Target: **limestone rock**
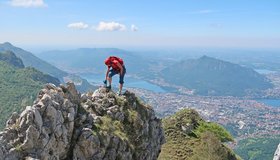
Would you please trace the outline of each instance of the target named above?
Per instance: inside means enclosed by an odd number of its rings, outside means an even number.
[[[73,159],[77,160],[86,159],[106,160],[117,159],[130,160],[135,159],[156,160],[161,150],[161,146],[165,141],[160,119],[156,117],[153,109],[143,103],[132,92],[126,92],[124,96],[118,96],[112,92],[107,92],[105,89],[101,88],[92,93],[88,93],[82,94],[78,93],[73,83],[68,83],[67,86],[60,85],[59,88],[52,84],[47,84],[39,93],[37,98],[32,106],[28,106],[21,114],[13,113],[11,117],[7,122],[4,131],[0,132],[0,160],[19,159],[40,159],[44,160],[55,159]]]

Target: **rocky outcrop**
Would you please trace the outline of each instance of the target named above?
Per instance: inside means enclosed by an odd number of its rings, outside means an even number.
[[[274,154],[273,160],[280,160],[280,144],[279,144]]]
[[[160,119],[155,116],[154,110],[150,107],[144,104],[132,93],[127,91],[123,96],[118,96],[111,92],[107,92],[102,88],[97,90],[93,93],[89,93],[80,95],[73,84],[69,83],[66,87],[64,86],[57,87],[51,84],[46,85],[45,88],[40,91],[36,100],[32,106],[28,106],[21,114],[13,113],[11,117],[7,122],[5,130],[0,133],[0,160],[29,159],[41,159],[45,160],[52,159],[73,159],[77,160],[88,159],[123,159],[127,160],[132,159],[141,159],[150,160],[157,159],[161,149],[161,146],[165,141]]]

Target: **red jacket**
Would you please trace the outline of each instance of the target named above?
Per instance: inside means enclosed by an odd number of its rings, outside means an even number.
[[[118,57],[112,56],[109,57],[104,61],[107,66],[110,67],[111,67],[115,70],[120,71],[121,69],[117,64],[117,63],[121,63],[120,64],[122,67],[124,63],[122,59]]]

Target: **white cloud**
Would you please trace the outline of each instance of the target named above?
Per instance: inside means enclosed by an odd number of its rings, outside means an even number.
[[[138,31],[138,27],[133,24],[131,26],[131,31],[135,31],[134,32]]]
[[[126,30],[126,26],[123,24],[122,24],[115,22],[100,22],[96,28],[94,28],[98,31],[122,31]]]
[[[90,26],[87,24],[82,22],[78,22],[76,23],[72,23],[67,25],[68,28],[77,29],[86,29]]]
[[[24,7],[26,8],[33,7],[37,8],[35,7],[47,7],[47,4],[43,2],[45,1],[43,0],[12,0],[8,3],[12,6],[17,7]]]

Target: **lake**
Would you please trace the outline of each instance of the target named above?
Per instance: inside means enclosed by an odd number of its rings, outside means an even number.
[[[280,107],[280,99],[256,99],[256,101],[263,103],[269,106],[276,107]]]
[[[276,71],[269,70],[265,69],[255,69],[255,71],[261,74],[266,74],[275,73]]]
[[[139,88],[143,89],[148,90],[159,93],[165,93],[166,91],[162,88],[159,86],[146,81],[134,78],[129,77],[125,77],[124,80],[124,89],[127,87],[135,88]],[[88,75],[80,75],[81,77],[86,79],[91,83],[95,84],[96,85],[103,85],[103,82],[105,78],[105,75],[90,75],[86,74]],[[112,84],[114,87],[118,87],[119,83],[119,75],[117,75],[113,77],[113,81]]]

